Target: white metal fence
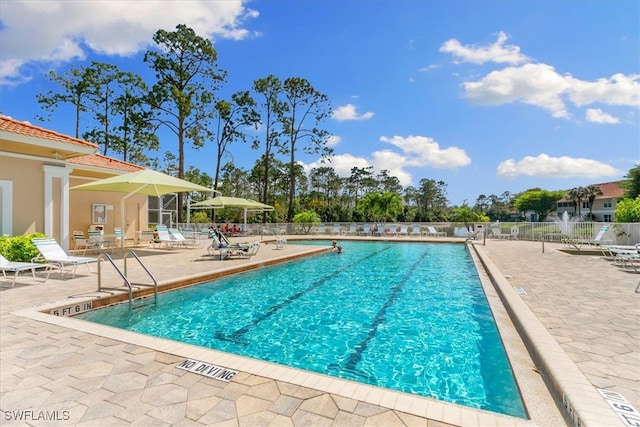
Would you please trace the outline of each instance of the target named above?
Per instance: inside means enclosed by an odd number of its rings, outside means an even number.
[[[246,225],[246,231],[243,224],[235,224],[238,228],[242,228],[242,235],[271,235],[275,234],[300,235],[363,235],[367,224],[371,230],[376,226],[384,228],[381,235],[393,235],[402,232],[410,236],[431,234],[428,227],[433,227],[438,233],[448,237],[465,237],[469,231],[480,229],[489,238],[496,237],[496,233],[503,237],[535,241],[561,242],[563,238],[569,238],[585,240],[593,240],[605,226],[606,230],[599,241],[603,243],[619,245],[633,245],[640,242],[640,223],[613,223],[558,221],[556,222],[509,222],[468,224],[451,222],[443,223],[388,222],[384,223],[369,222],[365,223],[341,222],[307,226],[295,223],[251,223]],[[178,224],[178,228],[192,230],[196,232],[227,224],[199,223],[191,223],[187,228],[187,224]],[[233,227],[233,223],[228,223],[229,227]]]

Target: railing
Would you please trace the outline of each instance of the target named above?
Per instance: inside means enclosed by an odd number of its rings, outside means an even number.
[[[157,304],[157,281],[148,269],[142,262],[134,251],[129,251],[124,256],[124,274],[117,266],[111,256],[107,253],[99,254],[97,263],[98,265],[97,270],[98,292],[111,291],[122,291],[122,287],[102,287],[102,263],[106,258],[114,268],[118,274],[123,279],[129,298],[129,309],[132,310],[133,306],[133,286],[140,287],[148,286],[149,287],[153,286],[154,292],[154,304]],[[127,264],[126,262],[128,255],[133,255],[136,260],[137,260],[144,270],[151,278],[153,282],[153,285],[145,284],[132,284],[127,277]]]
[[[149,286],[147,287],[153,286],[154,294],[154,304],[157,304],[157,295],[158,291],[157,280],[140,259],[137,254],[133,251],[129,251],[123,256],[124,267],[124,271],[125,277],[127,274],[127,260],[129,255],[131,255],[137,260],[139,264],[153,281],[153,285],[144,284],[140,284],[136,283],[135,286]]]
[[[109,254],[103,253],[98,256],[97,265],[97,270],[98,292],[103,292],[106,290],[115,290],[119,291],[123,289],[120,288],[106,287],[102,287],[102,267],[102,261],[105,259],[109,261],[119,275],[120,275],[128,289],[129,299],[129,308],[131,311],[132,307],[133,295],[132,286],[130,282],[127,278],[117,266]]]
[[[574,238],[585,239],[593,239],[604,225],[610,225],[603,239],[618,245],[631,245],[640,242],[640,223],[569,222],[502,222],[469,224],[454,222],[413,222],[399,221],[393,222],[387,221],[384,226],[396,225],[399,231],[403,226],[411,227],[418,226],[421,231],[426,231],[428,226],[432,226],[440,232],[445,232],[447,237],[458,237],[465,238],[468,232],[481,225],[488,237],[492,228],[500,228],[501,232],[508,234],[514,226],[518,228],[518,232],[515,238],[522,240],[554,242],[561,242],[564,236],[569,235]],[[235,225],[243,227],[244,235],[264,236],[273,229],[277,234],[296,235],[323,235],[348,234],[354,224],[356,227],[356,234],[362,231],[365,225],[373,226],[382,222],[328,222],[322,223],[325,229],[318,233],[319,225],[314,225],[310,228],[302,224],[292,223],[249,223],[244,231],[244,223]],[[214,223],[199,224],[189,223],[189,227],[196,231],[205,230],[212,226],[216,227],[227,223],[213,224]],[[339,233],[334,233],[334,224],[338,224]],[[186,224],[178,224],[178,228],[186,227]]]

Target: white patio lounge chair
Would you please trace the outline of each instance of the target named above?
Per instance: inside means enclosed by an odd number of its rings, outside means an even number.
[[[67,266],[72,266],[72,279],[75,275],[78,265],[82,264],[86,264],[88,271],[91,272],[89,264],[97,261],[97,258],[88,257],[72,256],[68,255],[59,245],[55,239],[51,238],[35,238],[31,240],[38,250],[39,251],[39,255],[31,260],[33,262],[44,261],[55,265],[59,267],[62,276],[64,277],[64,268]]]
[[[579,238],[569,236],[565,236],[562,238],[562,242],[565,246],[569,247],[573,247],[580,251],[583,246],[589,246],[599,248],[603,245],[610,244],[613,242],[609,239],[605,239],[604,237],[609,228],[609,225],[603,225],[593,239],[589,239]]]
[[[446,236],[446,232],[442,232],[437,230],[434,226],[427,226],[426,236],[431,236],[442,237]]]
[[[174,228],[169,228],[168,231],[175,241],[174,244],[176,245],[180,245],[184,247],[194,247],[196,246],[196,242],[194,238],[187,239],[178,229]]]
[[[175,246],[176,240],[171,234],[168,229],[166,225],[156,225],[156,232],[158,236],[158,240],[160,244],[165,243],[166,247],[170,247]]]
[[[414,224],[409,232],[409,235],[412,236],[422,236],[421,228],[420,225],[416,224]]]
[[[343,235],[356,235],[357,233],[357,225],[355,224],[350,224],[348,230],[342,232]]]
[[[502,233],[502,231],[500,227],[492,227],[489,236],[490,238],[503,239],[512,237],[512,234],[508,233]]]
[[[51,264],[43,263],[16,262],[7,260],[5,257],[0,254],[0,269],[4,278],[7,278],[7,272],[14,272],[11,288],[15,285],[19,272],[30,270],[32,274],[34,280],[38,281],[35,274],[35,270],[41,268],[46,268],[47,273],[46,278],[41,282],[45,282],[48,278],[51,270],[53,266]]]
[[[364,224],[363,227],[362,231],[361,231],[357,234],[362,235],[370,235],[371,233],[371,226],[368,224]]]

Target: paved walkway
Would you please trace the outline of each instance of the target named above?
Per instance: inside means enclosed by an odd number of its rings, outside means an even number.
[[[543,254],[540,243],[492,240],[478,247],[479,257],[507,293],[519,290],[511,306],[522,312],[531,311],[535,317],[529,324],[543,324],[542,330],[524,331],[536,338],[550,333],[552,343],[529,345],[542,367],[564,358],[571,361],[560,369],[558,381],[548,378],[555,368],[538,373],[519,344],[519,338],[509,331],[510,321],[501,308],[493,308],[509,352],[533,421],[525,421],[340,380],[231,355],[87,323],[70,318],[45,315],[39,312],[62,306],[81,304],[96,295],[96,276],[80,266],[76,279],[61,279],[55,274],[44,284],[34,282],[27,274],[12,289],[3,281],[0,296],[0,407],[3,425],[156,425],[271,426],[385,426],[562,425],[565,421],[550,396],[558,390],[565,391],[583,425],[624,425],[595,391],[596,387],[620,393],[638,409],[640,400],[640,295],[633,292],[639,276],[622,272],[599,257],[566,255],[548,244]],[[204,249],[169,250],[147,249],[137,251],[162,284],[176,277],[195,277],[255,263],[265,265],[274,259],[300,255],[314,248],[291,245],[280,251],[272,244],[263,244],[255,259],[222,261],[203,258]],[[212,363],[240,371],[229,383],[176,368],[186,358]],[[573,369],[587,380],[564,385],[563,372]],[[561,347],[562,354],[549,358],[544,353],[555,345]],[[114,272],[104,268],[105,282],[118,280]],[[495,302],[497,295],[489,288],[488,297]],[[596,394],[597,398],[587,406],[583,403]],[[546,392],[545,379],[553,392]]]

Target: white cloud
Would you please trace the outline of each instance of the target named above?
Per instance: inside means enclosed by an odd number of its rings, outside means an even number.
[[[394,136],[390,138],[383,136],[380,140],[400,148],[405,154],[405,165],[410,166],[428,166],[443,169],[449,169],[461,167],[469,165],[471,161],[464,150],[456,147],[451,147],[442,149],[436,141],[431,138],[420,136],[407,136],[409,137]]]
[[[640,106],[640,74],[625,75],[620,73],[615,74],[609,78],[601,78],[594,81],[586,81],[575,78],[569,74],[561,75],[550,65],[542,63],[528,63],[516,66],[520,62],[528,62],[529,58],[521,54],[519,47],[511,45],[503,46],[508,37],[501,31],[496,42],[486,47],[478,47],[471,45],[462,46],[456,39],[449,40],[441,46],[440,51],[451,53],[465,61],[480,64],[490,61],[514,64],[510,66],[494,71],[475,81],[467,81],[462,84],[466,97],[473,102],[483,105],[501,105],[517,102],[533,105],[550,111],[554,118],[567,118],[572,117],[566,106],[566,100],[579,107],[596,103],[626,106]]]
[[[618,176],[621,172],[614,168],[597,160],[580,158],[574,158],[566,156],[556,157],[551,157],[544,153],[535,157],[531,156],[527,156],[520,160],[509,159],[499,164],[497,170],[497,176],[504,178],[514,178],[521,175],[545,178],[565,178],[572,177],[597,178],[614,176]]]
[[[495,43],[486,46],[462,45],[457,39],[450,39],[443,43],[439,50],[446,53],[450,53],[464,62],[469,62],[477,64],[482,64],[488,62],[517,64],[529,61],[528,57],[520,53],[520,47],[513,45],[503,45],[509,37],[502,31],[498,33],[498,37]]]
[[[319,160],[308,164],[301,163],[304,169],[308,174],[311,169],[322,167],[331,166],[339,177],[346,177],[350,176],[352,167],[364,168],[372,166],[371,162],[365,158],[354,156],[351,154],[340,154],[332,156],[330,163],[323,163]]]
[[[617,74],[608,79],[599,79],[595,82],[583,81],[568,75],[564,76],[557,73],[555,69],[549,65],[540,63],[535,64],[531,63],[518,67],[507,67],[501,70],[491,72],[480,80],[462,83],[467,98],[478,104],[487,105],[500,105],[516,102],[522,102],[548,110],[557,118],[570,118],[564,99],[567,98],[578,107],[594,103],[601,103],[609,105],[640,106],[640,75],[628,75]]]
[[[182,23],[192,28],[200,36],[210,38],[244,39],[250,35],[242,26],[246,20],[257,17],[257,12],[244,7],[244,1],[170,0],[148,0],[143,2],[125,1],[117,2],[49,0],[45,1],[0,1],[0,12],[3,27],[0,33],[0,84],[14,85],[30,79],[25,70],[25,65],[37,65],[46,71],[59,63],[85,57],[84,49],[88,48],[99,53],[125,56],[134,54],[153,44],[152,36],[159,29],[174,30],[177,24]]]
[[[335,109],[332,114],[332,118],[338,121],[357,120],[367,120],[373,117],[374,113],[370,112],[359,114],[356,111],[356,106],[350,103],[343,106],[341,106]]]
[[[586,120],[589,122],[609,124],[615,124],[620,123],[620,120],[616,117],[604,112],[600,109],[587,109],[586,114]]]
[[[494,71],[477,81],[463,83],[467,98],[478,104],[491,105],[500,105],[515,102],[522,102],[543,108],[551,112],[554,117],[563,118],[570,117],[561,96],[569,86],[567,79],[556,72],[553,67],[545,64],[526,64],[521,67],[507,67],[499,71]]]
[[[419,68],[419,71],[422,72],[427,72],[438,68],[441,66],[438,64],[432,64],[427,66]]]
[[[329,147],[334,147],[340,143],[341,141],[341,137],[335,135],[331,135],[328,139],[326,143],[326,146]]]
[[[602,78],[592,82],[577,80],[579,79],[567,78],[570,83],[568,93],[572,102],[578,106],[582,106],[599,102],[611,105],[640,106],[640,74],[630,75],[629,76],[618,73],[609,78]]]
[[[382,136],[380,140],[400,149],[400,152],[389,149],[379,150],[372,153],[370,158],[359,157],[351,154],[338,154],[333,156],[330,165],[340,177],[349,177],[353,167],[364,168],[372,166],[376,173],[386,169],[390,175],[397,177],[402,186],[413,185],[411,173],[406,170],[411,167],[433,167],[443,169],[452,169],[469,165],[471,161],[464,151],[456,147],[442,149],[437,142],[430,138],[421,136],[411,136],[405,137],[395,136],[390,138]],[[309,164],[303,164],[304,169],[308,172],[313,168],[327,166],[326,162],[322,164],[319,160]]]

